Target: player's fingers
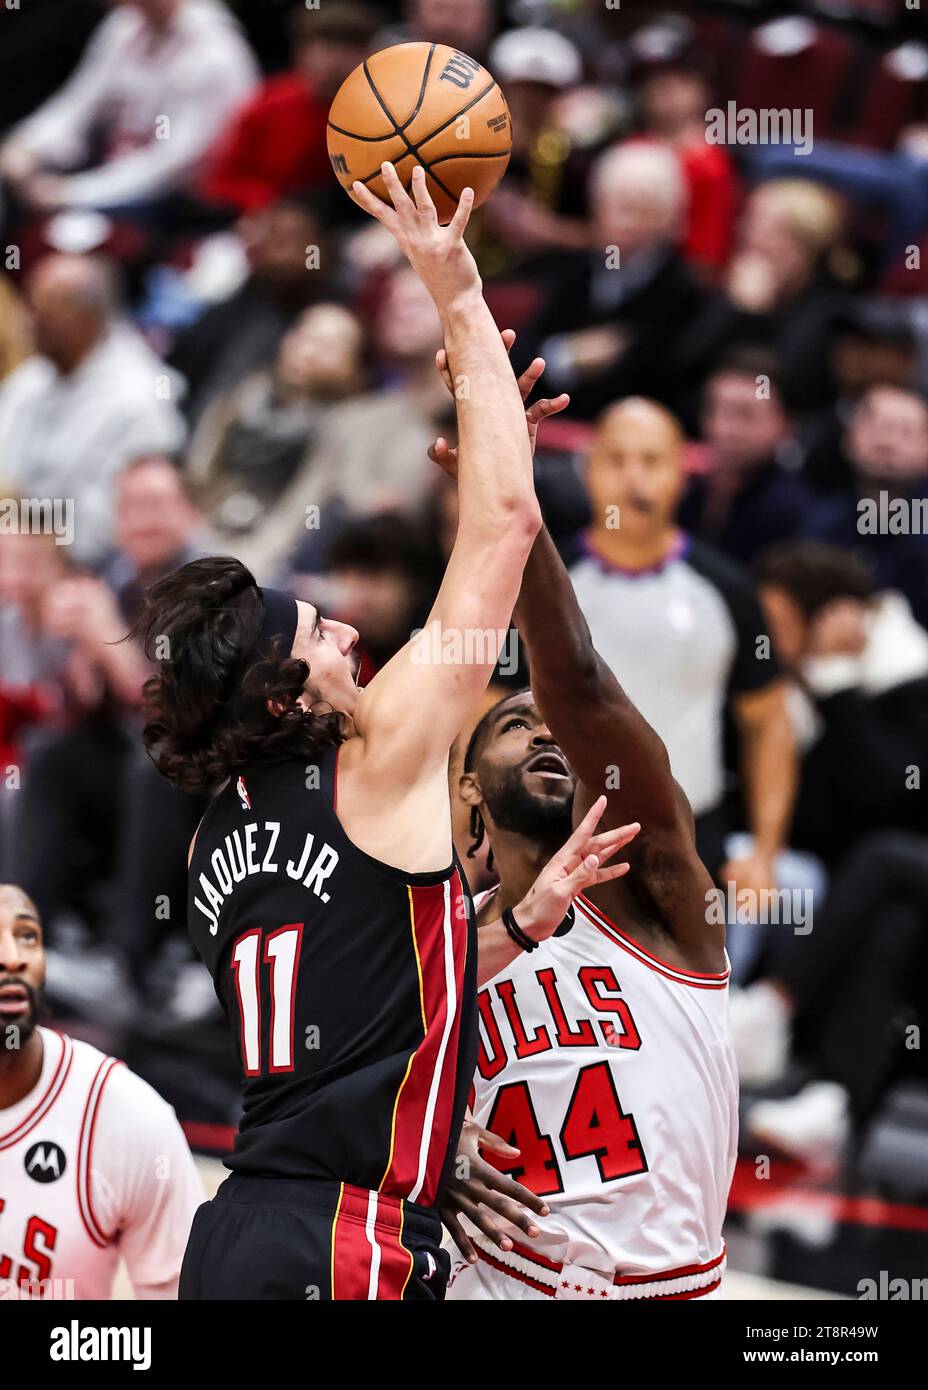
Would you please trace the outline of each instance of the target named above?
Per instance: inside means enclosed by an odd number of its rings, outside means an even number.
[[[602,794],[593,804],[560,851],[553,858],[551,862],[561,868],[574,855],[583,853],[606,807],[607,798]]]
[[[479,1200],[482,1205],[512,1224],[518,1226],[525,1234],[534,1239],[541,1233],[532,1216],[518,1201],[496,1192],[486,1192],[479,1195]]]
[[[391,225],[391,214],[385,203],[374,195],[361,181],[356,181],[348,192],[353,200],[374,218],[385,225]]]
[[[494,1132],[481,1128],[477,1130],[476,1141],[479,1148],[508,1157],[519,1158],[521,1150],[509,1144]]]
[[[501,337],[508,354],[514,344],[517,336],[515,330],[509,329],[505,329],[501,331]]]
[[[446,350],[442,347],[436,354],[436,367],[446,386],[453,393],[453,381],[451,373]]]
[[[437,212],[428,190],[425,171],[422,166],[417,165],[413,168],[411,184],[412,195],[417,211],[426,218],[437,223]]]
[[[474,1168],[474,1181],[487,1191],[496,1191],[515,1202],[528,1208],[540,1216],[547,1216],[550,1210],[544,1199],[535,1194],[512,1178],[481,1160],[478,1167]]]
[[[470,1264],[476,1263],[478,1259],[476,1250],[456,1215],[442,1213],[442,1221],[459,1251]]]
[[[599,884],[607,882],[625,875],[630,871],[631,866],[627,861],[617,865],[597,870],[592,882]]]
[[[512,1239],[505,1234],[487,1207],[469,1196],[465,1192],[458,1190],[455,1199],[459,1209],[486,1237],[504,1251],[512,1248]]]
[[[453,236],[463,237],[474,203],[474,190],[468,187],[461,192],[455,213],[449,225],[449,229]]]
[[[562,411],[568,406],[570,398],[565,392],[554,398],[544,398],[537,401],[526,411],[527,419],[533,424],[539,423],[544,419]]]
[[[405,190],[393,164],[386,160],[381,166],[381,176],[388,194],[397,213],[406,218],[415,210],[415,205]]]
[[[561,889],[568,894],[571,899],[579,893],[593,880],[600,865],[599,857],[593,853],[584,856],[577,868],[562,881]]]
[[[518,379],[518,384],[523,400],[525,400],[539,380],[545,370],[545,360],[537,356]]]
[[[640,823],[631,823],[605,831],[591,838],[588,847],[589,852],[595,852],[602,857],[605,850],[611,853],[629,843],[639,834],[641,827]]]

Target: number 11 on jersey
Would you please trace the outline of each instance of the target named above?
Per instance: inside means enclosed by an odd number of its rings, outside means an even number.
[[[230,964],[234,976],[240,1016],[240,1047],[245,1075],[255,1076],[263,1073],[261,1040],[262,998],[270,996],[270,1061],[266,1071],[270,1073],[292,1072],[294,1068],[294,1017],[296,977],[301,953],[303,922],[280,927],[266,935],[261,953],[262,928],[255,928],[241,935],[233,945]],[[263,996],[262,991],[262,966],[268,967],[269,981]]]

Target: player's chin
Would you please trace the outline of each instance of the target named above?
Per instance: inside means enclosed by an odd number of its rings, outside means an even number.
[[[17,1046],[21,1047],[33,1034],[38,1024],[38,1010],[33,1004],[24,1011],[11,1006],[7,1007],[0,1006],[0,1029],[5,1030],[15,1028],[18,1036]]]

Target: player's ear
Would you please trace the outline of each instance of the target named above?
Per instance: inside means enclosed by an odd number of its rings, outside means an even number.
[[[462,773],[458,783],[458,793],[461,800],[468,806],[479,806],[484,799],[479,780],[474,772]]]

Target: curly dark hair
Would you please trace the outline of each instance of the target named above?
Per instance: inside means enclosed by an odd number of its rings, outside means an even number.
[[[223,555],[192,561],[160,579],[145,595],[145,607],[132,632],[159,669],[144,685],[147,719],[143,734],[146,751],[160,772],[177,787],[192,794],[212,791],[238,770],[256,762],[273,763],[299,757],[314,763],[325,749],[339,745],[345,736],[344,716],[319,700],[311,712],[297,702],[307,687],[309,665],[275,645],[249,664],[248,660],[260,628],[264,608],[256,580],[243,563]]]

